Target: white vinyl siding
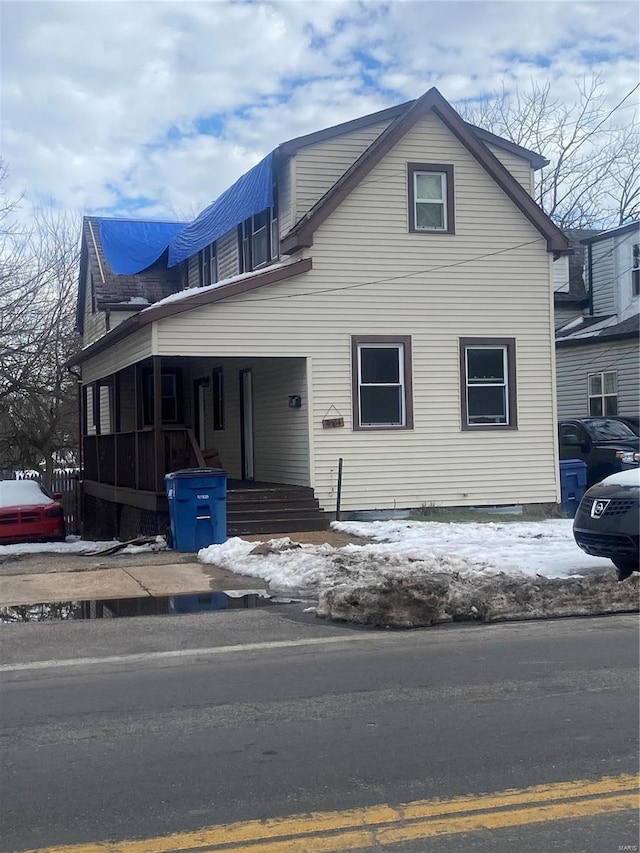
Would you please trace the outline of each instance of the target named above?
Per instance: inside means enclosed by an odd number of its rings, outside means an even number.
[[[534,196],[535,186],[535,173],[528,160],[497,146],[485,143],[489,149],[496,157],[509,171],[530,195]]]
[[[293,191],[293,178],[295,158],[291,158],[286,161],[284,165],[278,172],[277,180],[278,194],[278,209],[279,231],[280,237],[287,233],[294,224]]]
[[[558,399],[558,415],[562,418],[587,417],[588,413],[588,374],[606,371],[617,371],[618,416],[637,417],[640,410],[640,372],[638,368],[638,352],[637,341],[628,341],[607,342],[558,348],[556,354]]]
[[[295,156],[295,217],[296,221],[309,210],[318,199],[323,195],[369,146],[387,126],[389,122],[382,122],[359,130],[343,134],[335,138],[304,147]]]
[[[349,509],[419,506],[423,504],[462,505],[556,501],[560,495],[555,447],[555,403],[551,266],[545,240],[456,139],[433,115],[419,122],[365,178],[316,232],[308,256],[313,258],[313,270],[302,276],[157,323],[157,354],[279,358],[311,358],[312,397],[310,414],[312,458],[310,481],[322,506],[330,511],[335,505],[337,459],[344,458],[343,507]],[[352,335],[387,335],[411,335],[413,360],[414,430],[394,431],[352,431],[350,346]],[[517,351],[518,429],[510,432],[463,432],[460,428],[459,337],[515,338]],[[447,163],[454,166],[456,201],[456,234],[415,235],[407,232],[407,162]],[[344,419],[345,427],[323,430],[322,419],[336,409]]]
[[[240,370],[251,369],[253,382],[254,448],[255,479],[264,482],[274,482],[305,486],[310,485],[308,408],[305,359],[277,358],[272,360],[245,358],[215,358],[192,361],[186,374],[188,385],[198,376],[210,376],[213,367],[222,367],[224,391],[224,429],[213,429],[213,406],[211,385],[205,388],[205,414],[204,447],[218,449],[224,467],[230,477],[239,479],[241,475],[240,412]],[[288,404],[288,396],[297,393],[302,399],[301,409],[291,409]]]
[[[151,325],[142,328],[137,332],[129,336],[109,349],[86,361],[82,366],[83,383],[88,383],[100,378],[106,377],[130,365],[143,360],[152,354],[152,328]]]

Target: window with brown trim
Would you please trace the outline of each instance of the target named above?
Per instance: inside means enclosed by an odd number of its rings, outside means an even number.
[[[446,164],[408,163],[408,211],[409,231],[413,233],[455,233],[454,188],[454,166]]]
[[[413,429],[412,371],[411,360],[411,338],[407,336],[352,336],[352,373],[353,429]]]
[[[517,429],[516,367],[515,358],[515,338],[460,338],[461,411],[462,430]]]

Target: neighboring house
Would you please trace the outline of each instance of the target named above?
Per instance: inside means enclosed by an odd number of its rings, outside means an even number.
[[[584,289],[580,290],[579,270],[572,272],[570,293],[556,294],[556,355],[559,416],[567,418],[604,415],[616,415],[638,419],[640,412],[640,361],[638,352],[640,304],[640,223],[636,222],[607,231],[592,233],[581,238],[582,252],[575,254],[576,261],[582,256],[584,267]],[[557,267],[566,262],[561,259],[554,263],[554,271],[558,279]]]
[[[289,513],[267,523],[254,500],[255,525],[232,524],[232,531],[299,529],[311,520],[310,498],[326,515],[336,508],[339,460],[343,459],[342,510],[558,502],[559,496],[553,344],[552,258],[571,252],[569,241],[532,200],[534,171],[547,163],[541,156],[465,123],[435,88],[418,100],[284,143],[226,191],[190,225],[85,219],[77,321],[84,338],[82,364],[85,533],[122,536],[162,529],[167,519],[162,477],[168,471],[206,461],[215,447],[230,478],[230,509],[263,483],[280,488]],[[266,501],[267,490],[252,495]]]

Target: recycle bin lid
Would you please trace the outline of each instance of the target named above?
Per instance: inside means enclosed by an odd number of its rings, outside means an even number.
[[[227,476],[227,472],[218,468],[188,468],[169,473],[165,475],[165,480],[169,479],[208,476],[212,476],[216,477],[221,476]]]

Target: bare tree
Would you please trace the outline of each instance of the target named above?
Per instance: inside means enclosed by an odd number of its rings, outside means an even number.
[[[44,208],[33,210],[25,225],[18,215],[19,201],[8,199],[4,189],[6,182],[2,184],[0,210],[0,467],[28,467],[43,470],[45,483],[50,486],[53,468],[77,448],[77,423],[76,380],[66,365],[79,345],[75,331],[75,292],[79,255],[80,217]],[[0,183],[6,176],[6,170],[0,173]]]
[[[483,100],[480,104],[463,110],[466,120],[545,156],[551,161],[548,166],[537,172],[536,200],[552,219],[562,228],[614,227],[640,217],[640,130],[628,117],[629,111],[638,106],[631,99],[639,84],[614,107],[608,109],[602,79],[596,75],[577,82],[575,104],[568,106],[553,96],[551,83],[540,84],[533,82],[528,90],[511,93],[504,88]]]

